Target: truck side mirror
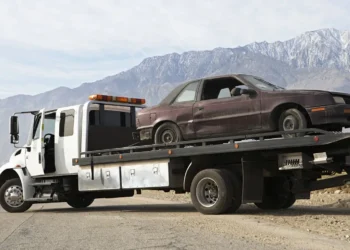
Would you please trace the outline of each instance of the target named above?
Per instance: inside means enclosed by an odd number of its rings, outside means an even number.
[[[10,127],[11,143],[13,144],[17,144],[19,141],[19,128],[18,117],[16,116],[11,116],[10,121]]]

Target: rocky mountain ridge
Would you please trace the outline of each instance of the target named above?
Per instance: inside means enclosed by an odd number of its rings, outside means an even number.
[[[341,31],[334,29],[325,29],[303,33],[297,37],[284,42],[255,42],[242,47],[232,48],[216,48],[212,50],[186,52],[181,54],[175,53],[159,56],[144,59],[140,64],[128,70],[95,82],[85,83],[78,87],[73,89],[62,87],[35,96],[19,95],[0,100],[0,114],[2,118],[0,122],[0,163],[5,162],[14,148],[9,144],[8,125],[8,119],[10,115],[17,111],[40,109],[44,107],[50,109],[74,104],[83,103],[88,100],[88,96],[96,93],[147,98],[147,105],[153,105],[160,101],[166,94],[180,82],[211,75],[238,73],[254,74],[282,87],[293,88],[316,89],[332,90],[350,92],[350,31]],[[25,141],[28,129],[28,119],[21,123],[21,144]]]

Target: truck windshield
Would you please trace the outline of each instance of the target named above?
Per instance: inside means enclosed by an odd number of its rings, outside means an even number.
[[[261,78],[256,77],[254,76],[246,75],[241,77],[245,79],[245,80],[249,82],[256,87],[262,90],[273,90],[271,91],[278,90],[283,90],[284,88],[275,85],[270,83],[265,80]]]

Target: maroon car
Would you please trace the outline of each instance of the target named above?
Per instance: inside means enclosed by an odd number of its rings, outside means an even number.
[[[287,131],[312,127],[335,131],[341,131],[343,127],[350,127],[350,94],[313,90],[286,90],[256,76],[241,74],[232,74],[198,79],[183,83],[177,87],[157,105],[139,111],[137,117],[137,127],[140,132],[141,141],[151,139],[156,143],[168,143],[185,140],[256,133],[281,130]]]

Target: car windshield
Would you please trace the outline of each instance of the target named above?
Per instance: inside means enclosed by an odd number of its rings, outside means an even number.
[[[187,83],[183,83],[181,84],[176,87],[164,98],[163,99],[160,103],[161,105],[164,104],[169,104],[172,100],[173,102],[173,100],[184,86],[188,84]]]
[[[262,90],[283,90],[284,88],[275,85],[268,82],[263,79],[252,76],[246,75],[241,77],[245,79],[245,80],[249,82],[256,87]]]

